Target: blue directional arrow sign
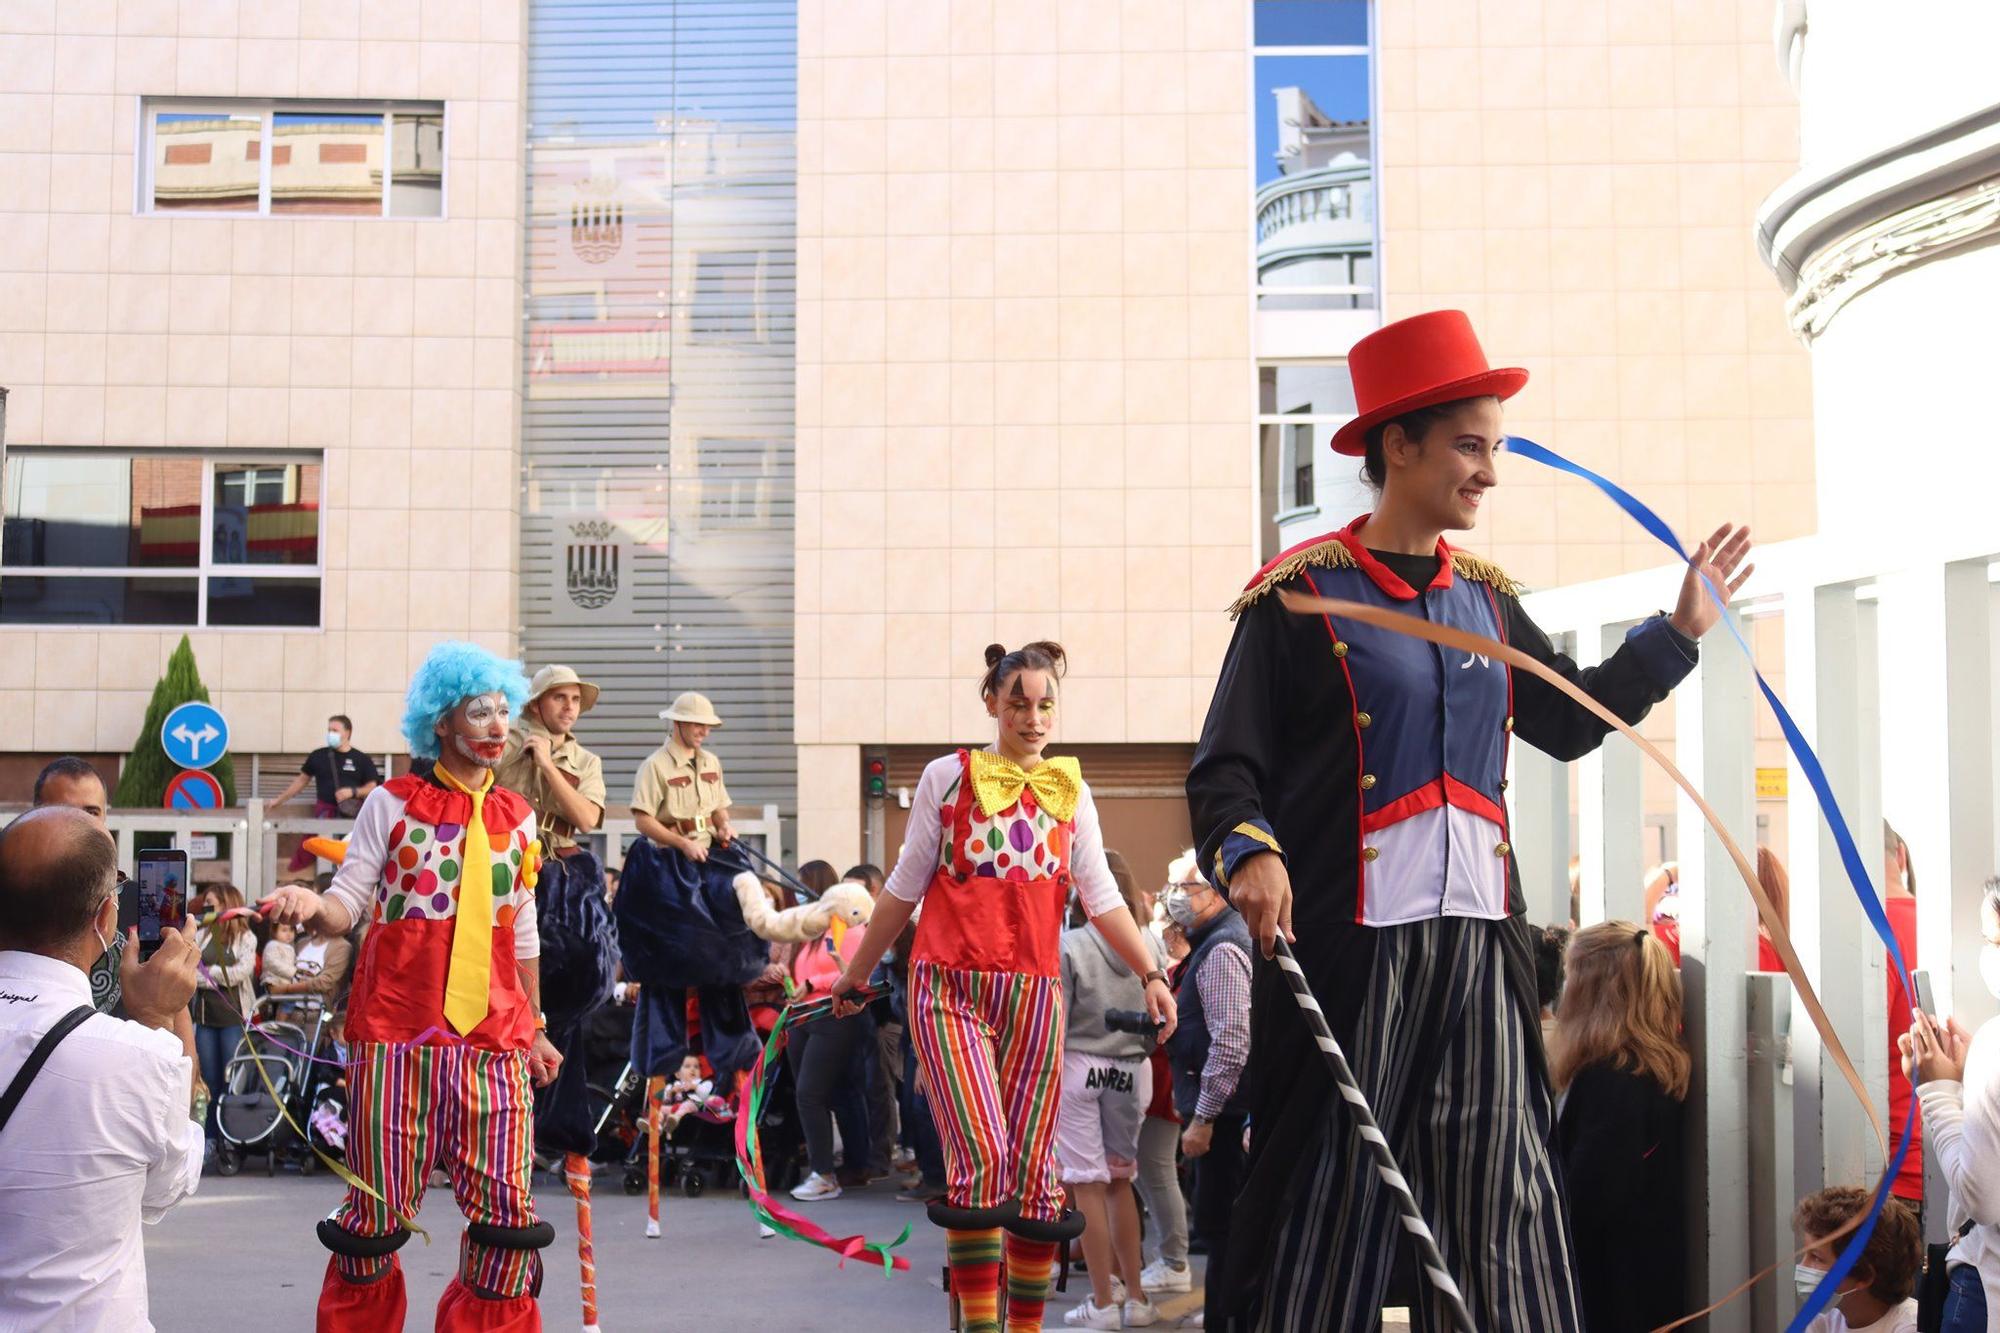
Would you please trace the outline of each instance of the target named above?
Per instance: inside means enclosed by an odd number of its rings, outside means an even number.
[[[228,726],[222,714],[210,704],[192,700],[173,709],[162,724],[161,741],[168,759],[183,769],[206,769],[219,760],[227,751],[229,736]]]

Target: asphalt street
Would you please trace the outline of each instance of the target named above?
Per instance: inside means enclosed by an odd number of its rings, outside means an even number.
[[[762,1240],[748,1206],[731,1190],[688,1200],[675,1191],[662,1191],[662,1237],[645,1239],[646,1199],[623,1194],[617,1174],[598,1176],[593,1205],[600,1325],[606,1333],[796,1329],[944,1330],[948,1326],[942,1285],[943,1239],[916,1204],[898,1203],[888,1182],[801,1208],[835,1234],[865,1233],[872,1240],[892,1240],[907,1225],[910,1271],[890,1274],[781,1237]],[[312,1230],[340,1199],[342,1186],[323,1174],[308,1178],[283,1170],[269,1179],[254,1162],[233,1179],[207,1174],[198,1193],[145,1233],[152,1320],[162,1333],[247,1333],[251,1330],[310,1330],[327,1258]],[[415,1238],[403,1249],[412,1333],[431,1328],[431,1312],[453,1269],[461,1225],[446,1189],[430,1194],[418,1220],[432,1229],[431,1244]],[[537,1210],[556,1227],[557,1241],[545,1252],[544,1325],[552,1333],[581,1328],[575,1208],[562,1184],[537,1174]],[[1062,1329],[1061,1315],[1089,1293],[1087,1278],[1074,1274],[1067,1293],[1053,1293],[1045,1323]],[[1166,1328],[1197,1307],[1199,1295],[1162,1300]]]

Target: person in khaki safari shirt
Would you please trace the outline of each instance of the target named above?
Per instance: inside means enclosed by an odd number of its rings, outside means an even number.
[[[707,697],[688,691],[659,715],[672,726],[665,743],[639,766],[629,806],[641,837],[626,851],[619,894],[614,905],[626,978],[641,985],[629,1051],[633,1069],[651,1081],[672,1078],[690,1053],[699,1053],[713,1070],[717,1089],[731,1089],[754,1062],[761,1042],[750,1020],[743,987],[763,974],[769,964],[768,944],[743,927],[735,882],[752,869],[729,821],[730,799],[719,758],[702,745],[722,721]],[[694,1037],[688,1020],[691,1001],[699,1007],[699,1037]]]
[[[696,862],[706,861],[710,845],[728,845],[735,837],[727,815],[731,801],[724,782],[721,760],[702,746],[712,729],[723,724],[705,695],[689,692],[681,694],[659,717],[672,723],[672,732],[665,744],[645,761],[639,771],[630,805],[640,832],[655,843],[675,849]]]
[[[618,953],[601,860],[584,838],[601,826],[607,798],[601,757],[580,745],[573,728],[599,702],[600,688],[566,665],[552,664],[540,668],[529,685],[529,698],[512,723],[496,777],[499,784],[522,795],[533,808],[545,855],[536,890],[538,924],[542,937],[542,993],[549,1040],[565,1057],[555,1082],[536,1093],[535,1138],[537,1150],[550,1157],[587,1152],[596,1144],[582,1041],[588,1017],[611,998]]]
[[[607,800],[601,759],[578,742],[572,731],[578,719],[594,707],[601,693],[597,685],[581,680],[571,667],[550,664],[538,671],[531,684],[531,697],[510,729],[505,754],[495,776],[499,784],[525,796],[534,808],[546,853],[557,857],[578,846],[578,834],[592,832],[600,825]]]

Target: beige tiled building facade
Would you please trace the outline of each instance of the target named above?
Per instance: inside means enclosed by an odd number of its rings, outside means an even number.
[[[377,748],[394,733],[409,668],[442,635],[473,636],[505,649],[514,640],[524,6],[516,0],[426,0],[423,4],[65,0],[0,6],[0,384],[9,388],[7,441],[15,472],[30,450],[136,451],[139,474],[150,450],[207,461],[254,457],[298,465],[318,506],[319,623],[307,628],[192,628],[196,658],[242,753],[299,751],[317,745],[328,713],[346,711]],[[449,107],[448,164],[438,217],[340,216],[330,209],[293,216],[186,215],[149,207],[148,116],[156,104],[253,118],[283,99],[355,112],[414,102]],[[0,691],[33,731],[9,738],[12,751],[117,753],[132,744],[154,683],[183,630],[116,625],[31,629],[0,629]],[[29,582],[16,559],[18,481],[10,476],[7,594]],[[199,499],[199,483],[168,488],[172,502]],[[247,175],[254,214],[257,163]]]
[[[1197,736],[1230,628],[1222,609],[1265,554],[1273,524],[1262,367],[1337,369],[1351,338],[1383,319],[1450,304],[1470,310],[1493,356],[1534,372],[1509,425],[1621,478],[1689,533],[1740,517],[1774,540],[1813,527],[1808,370],[1752,244],[1754,204],[1797,163],[1797,112],[1770,45],[1767,1],[1333,0],[1363,27],[1336,42],[1364,71],[1356,104],[1325,115],[1369,189],[1325,195],[1373,240],[1323,318],[1259,294],[1259,188],[1272,174],[1258,121],[1292,68],[1248,0],[812,0],[722,8],[658,0],[632,19],[796,29],[796,111],[743,113],[763,139],[682,88],[649,113],[534,112],[536,51],[588,12],[557,0],[13,2],[0,5],[0,384],[9,389],[6,574],[0,576],[0,697],[34,724],[6,742],[17,758],[128,747],[159,669],[185,626],[242,754],[297,755],[340,710],[366,749],[390,750],[411,661],[446,634],[538,652],[606,643],[575,615],[537,630],[521,589],[545,587],[552,515],[631,544],[636,570],[728,560],[727,513],[794,528],[790,664],[756,701],[794,740],[742,760],[798,826],[787,848],[841,862],[893,854],[899,787],[920,757],[985,734],[974,685],[984,644],[1055,636],[1073,655],[1061,731],[1112,795],[1111,834],[1153,854],[1177,841],[1171,778]],[[1656,562],[1602,501],[1515,463],[1473,543],[1537,587]],[[663,593],[614,668],[606,693],[626,701],[720,684],[688,675],[694,623]],[[724,193],[688,194],[699,161],[755,177],[774,132],[796,135],[762,197],[796,213],[796,257],[738,239]],[[65,504],[88,503],[121,450],[124,556],[69,557]],[[791,412],[732,431],[729,365],[778,367],[791,339]],[[1287,533],[1337,527],[1348,478],[1324,448],[1328,408],[1305,431],[1320,501],[1292,506]],[[725,485],[747,508],[685,521],[648,495],[647,430],[659,440],[660,495]],[[582,246],[538,307],[531,213]],[[621,429],[615,488],[575,475],[600,429]],[[554,471],[523,454],[523,405],[560,389],[534,439]],[[537,149],[577,198],[530,206]],[[195,461],[194,481],[138,495],[161,455]],[[235,165],[164,148],[199,134],[208,116]],[[652,246],[599,282],[589,266],[647,227]],[[231,533],[281,569],[220,566]],[[669,384],[708,351],[708,398]],[[154,189],[187,178],[214,216]],[[719,436],[742,436],[725,469],[703,461]],[[884,762],[887,800],[865,793],[870,758]],[[756,305],[739,329],[714,294]]]

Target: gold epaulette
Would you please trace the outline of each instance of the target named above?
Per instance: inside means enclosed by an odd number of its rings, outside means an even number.
[[[1466,551],[1454,549],[1452,553],[1453,569],[1458,576],[1488,584],[1496,590],[1510,596],[1518,598],[1524,591],[1523,587],[1492,562]]]
[[[1230,606],[1229,613],[1232,620],[1275,588],[1297,576],[1309,567],[1336,568],[1354,568],[1358,565],[1351,551],[1336,537],[1329,538],[1292,554],[1266,568],[1259,576]]]

